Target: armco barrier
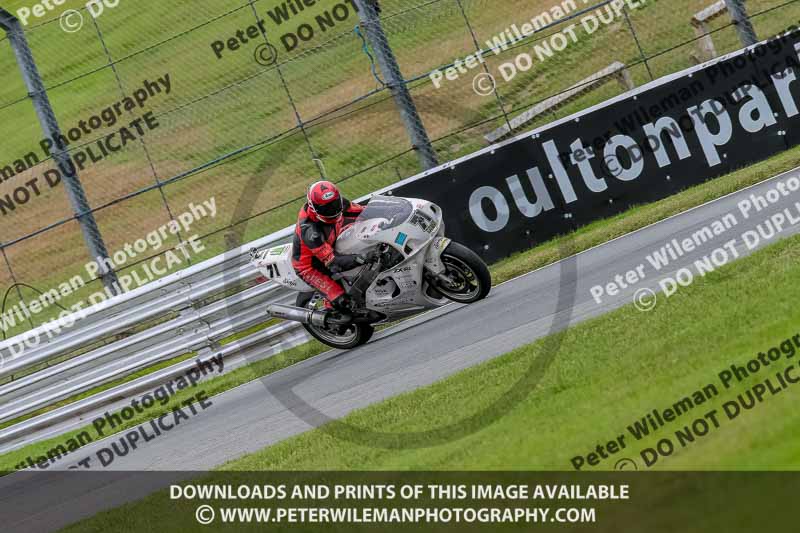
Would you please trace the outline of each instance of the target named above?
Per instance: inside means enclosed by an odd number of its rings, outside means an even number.
[[[102,303],[54,335],[48,336],[44,325],[0,344],[3,365],[0,369],[0,377],[15,376],[13,380],[0,386],[0,422],[9,421],[72,396],[125,377],[152,364],[194,351],[202,357],[220,353],[226,356],[257,345],[280,344],[282,348],[300,343],[308,338],[298,324],[280,324],[248,336],[224,347],[219,346],[218,341],[235,333],[241,332],[268,319],[264,311],[266,303],[293,299],[293,293],[270,283],[252,286],[258,274],[248,262],[250,248],[271,246],[286,241],[293,232],[288,228]],[[53,424],[151,386],[180,372],[184,362],[1,430],[0,442],[5,442],[33,430]],[[41,340],[40,345],[20,351],[21,339],[38,336]],[[43,367],[17,378],[35,364]],[[240,293],[226,294],[239,285]]]
[[[403,181],[376,193],[424,198],[442,205],[449,236],[467,245],[491,261],[525,249],[597,219],[623,211],[629,206],[659,199],[800,143],[800,129],[789,128],[798,117],[798,33],[793,33],[661,79],[579,113]],[[0,386],[0,423],[128,375],[152,363],[196,350],[201,358],[249,353],[271,354],[306,340],[305,332],[295,324],[278,324],[220,348],[217,341],[265,320],[264,304],[294,298],[292,293],[271,285],[249,287],[257,273],[247,264],[248,250],[285,242],[293,232],[289,228],[108,301],[40,345],[15,358],[10,348],[19,338],[0,343],[0,377],[14,375],[35,365],[62,361]],[[5,442],[163,383],[195,363],[189,360],[0,430],[0,442]],[[242,285],[240,293],[228,295],[232,287]],[[752,87],[734,96],[740,86]],[[133,335],[117,337],[135,328]]]

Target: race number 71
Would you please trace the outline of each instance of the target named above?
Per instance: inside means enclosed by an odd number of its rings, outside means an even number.
[[[265,269],[268,277],[273,278],[280,277],[281,275],[277,265],[275,264],[269,264],[264,266]]]

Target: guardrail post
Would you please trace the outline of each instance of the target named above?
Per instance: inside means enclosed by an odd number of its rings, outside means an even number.
[[[724,0],[727,6],[732,19],[736,27],[740,40],[744,46],[749,46],[757,43],[758,39],[752,23],[749,18],[745,4],[745,0]]]
[[[385,85],[390,89],[414,149],[424,170],[430,169],[438,166],[438,159],[429,137],[406,85],[395,56],[384,32],[379,16],[378,0],[355,0],[361,22],[385,81]]]
[[[108,253],[75,167],[71,162],[68,152],[61,148],[57,140],[63,137],[56,117],[49,100],[46,90],[19,20],[7,11],[0,7],[0,27],[6,32],[45,137],[52,140],[55,148],[52,154],[61,174],[62,180],[91,257],[101,267],[103,284],[114,294],[119,294],[116,273],[107,267]]]

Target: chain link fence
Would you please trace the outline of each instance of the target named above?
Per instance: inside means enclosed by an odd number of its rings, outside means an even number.
[[[86,163],[76,171],[109,256],[213,197],[217,211],[113,268],[117,276],[136,271],[141,281],[153,278],[147,262],[197,233],[205,248],[158,273],[171,272],[293,223],[308,184],[322,176],[338,183],[351,199],[410,176],[435,163],[452,160],[488,145],[485,136],[558,94],[566,96],[532,117],[516,134],[621,94],[627,85],[591,77],[614,64],[623,64],[628,82],[638,86],[698,62],[698,43],[710,37],[719,55],[743,46],[729,13],[708,20],[705,38],[692,26],[693,15],[714,4],[714,0],[380,0],[375,20],[365,19],[375,0],[193,0],[181,3],[146,0],[67,1],[50,12],[30,0],[0,2],[0,6],[18,16],[62,132],[77,132],[65,148],[74,161],[79,153]],[[8,38],[0,38],[0,136],[0,293],[2,314],[77,276],[88,277],[84,266],[89,258],[75,208],[54,176],[59,166],[42,146],[43,134]],[[747,0],[746,12],[760,40],[800,23],[800,0]],[[30,328],[104,287],[97,275],[41,313],[1,324],[4,336]],[[134,133],[124,143],[119,129],[124,126]],[[568,92],[583,82],[591,91]]]

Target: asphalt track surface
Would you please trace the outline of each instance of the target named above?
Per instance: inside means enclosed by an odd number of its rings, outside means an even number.
[[[799,215],[800,190],[745,220],[736,204],[754,195],[761,195],[781,181],[800,174],[795,170],[670,218],[495,287],[487,299],[471,306],[449,305],[383,331],[367,345],[349,352],[329,351],[271,375],[216,396],[210,408],[123,457],[117,457],[109,467],[101,468],[95,459],[94,472],[19,472],[0,478],[0,510],[4,531],[48,531],[141,497],[155,489],[213,467],[315,427],[331,418],[340,418],[353,411],[398,394],[431,384],[456,372],[505,353],[565,327],[631,303],[636,292],[645,289],[659,290],[658,281],[708,254],[731,239],[737,238],[737,251],[743,256],[749,253],[739,236],[787,207]],[[680,241],[731,212],[739,225],[656,273],[645,257],[674,238]],[[646,279],[598,302],[591,295],[591,287],[604,284],[644,263]],[[117,441],[118,437],[96,442],[64,459],[62,468],[72,465]],[[789,228],[763,246],[800,231],[800,224]]]

